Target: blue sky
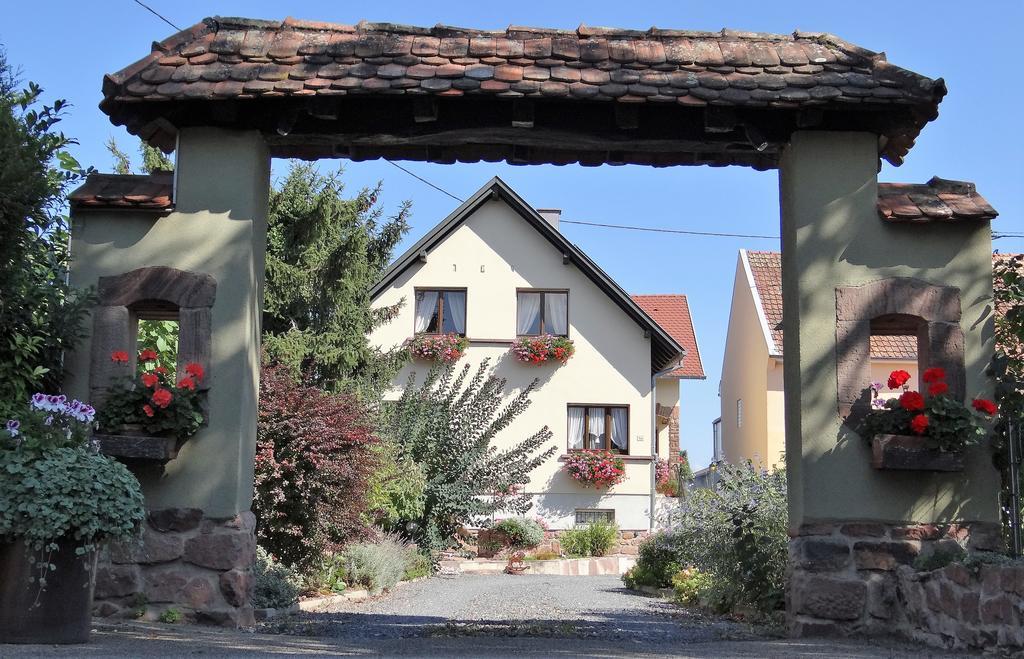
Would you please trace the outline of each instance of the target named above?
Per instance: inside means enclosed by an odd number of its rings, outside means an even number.
[[[883,167],[880,180],[924,182],[933,175],[972,181],[1001,214],[995,230],[1024,232],[1021,153],[1024,149],[1020,118],[1024,95],[1014,70],[1024,7],[1021,1],[812,3],[808,2],[730,3],[703,1],[528,3],[328,2],[144,0],[178,26],[187,27],[210,15],[281,19],[287,16],[352,24],[362,19],[424,25],[444,24],[499,30],[511,24],[570,29],[582,24],[633,28],[736,29],[786,33],[795,29],[827,31],[866,48],[886,52],[890,62],[931,77],[945,77],[949,90],[937,120],[926,127],[902,168]],[[545,166],[515,167],[501,164],[443,165],[404,163],[411,170],[464,199],[495,174],[501,176],[535,206],[562,208],[564,219],[727,232],[776,235],[778,231],[777,173],[742,169]],[[87,2],[64,0],[45,4],[13,3],[5,7],[0,40],[23,79],[41,83],[49,100],[61,97],[75,105],[62,129],[82,142],[75,152],[81,163],[109,171],[111,162],[102,144],[112,135],[127,147],[135,142],[97,110],[103,74],[126,66],[148,53],[152,41],[168,37],[174,30],[130,0]],[[585,250],[629,292],[688,294],[708,380],[682,383],[682,443],[697,466],[705,466],[711,455],[710,423],[719,413],[718,387],[737,249],[778,249],[776,241],[674,236],[565,225],[562,231]],[[409,245],[455,207],[456,202],[383,162],[324,164],[344,166],[351,191],[383,180],[385,209],[394,209],[405,198],[414,201]],[[1003,239],[994,244],[1003,251],[1024,251],[1024,239]]]

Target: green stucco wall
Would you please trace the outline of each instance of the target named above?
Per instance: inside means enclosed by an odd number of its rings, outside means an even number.
[[[841,426],[838,410],[835,344],[836,328],[836,287],[861,284],[887,277],[912,277],[937,285],[956,286],[961,293],[967,396],[989,395],[992,387],[984,372],[993,352],[993,320],[991,316],[991,237],[988,223],[901,225],[882,222],[877,213],[877,137],[862,133],[803,132],[795,134],[781,161],[780,180],[782,223],[785,336],[786,445],[790,490],[790,524],[793,529],[805,522],[850,519],[886,521],[998,521],[997,491],[999,480],[988,445],[969,451],[966,472],[953,474],[872,470],[867,442]]]
[[[210,517],[227,517],[251,508],[258,392],[260,326],[270,167],[270,155],[259,133],[197,128],[181,130],[177,152],[175,210],[164,217],[152,214],[102,211],[80,212],[73,217],[71,281],[75,286],[95,286],[100,276],[116,275],[146,266],[165,266],[212,275],[218,283],[212,314],[212,352],[209,373],[209,425],[185,443],[178,456],[164,468],[137,468],[149,508],[200,507]],[[88,395],[90,342],[87,338],[66,361],[69,393],[84,398]]]

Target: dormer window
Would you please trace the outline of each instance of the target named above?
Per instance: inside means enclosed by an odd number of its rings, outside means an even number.
[[[466,335],[466,289],[416,289],[415,296],[416,300],[415,313],[415,334],[448,334],[453,333],[462,336]]]
[[[568,336],[568,291],[553,291],[519,290],[517,297],[517,336],[537,336],[547,334],[558,336]]]

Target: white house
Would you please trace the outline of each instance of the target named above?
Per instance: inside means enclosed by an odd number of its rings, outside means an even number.
[[[644,530],[652,527],[654,456],[668,459],[678,448],[679,379],[704,377],[684,296],[631,296],[558,231],[558,211],[536,211],[502,181],[495,177],[392,264],[371,294],[376,307],[404,302],[396,318],[373,333],[370,341],[383,348],[398,345],[421,333],[454,333],[467,337],[469,345],[459,364],[489,358],[498,375],[507,379],[510,398],[535,378],[541,380],[530,407],[496,438],[499,446],[520,441],[546,425],[552,430],[557,453],[534,472],[526,493],[533,497],[533,514],[542,516],[554,530],[601,518],[613,519],[624,530]],[[562,470],[569,451],[608,448],[625,460],[626,479],[605,491],[580,486]],[[520,362],[509,350],[517,337],[547,334],[568,337],[576,352],[566,363],[550,362],[536,365]],[[430,364],[414,360],[396,379],[395,397],[412,369],[424,373]],[[656,322],[651,313],[671,319],[670,330]]]

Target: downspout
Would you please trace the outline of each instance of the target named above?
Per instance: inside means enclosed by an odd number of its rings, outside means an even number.
[[[651,381],[651,435],[650,488],[649,521],[649,530],[653,531],[655,526],[656,488],[656,466],[658,457],[657,446],[657,402],[656,393],[657,379],[677,368],[685,356],[685,352],[678,362],[667,368],[652,374]]]

